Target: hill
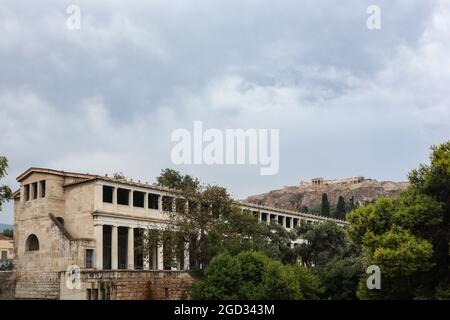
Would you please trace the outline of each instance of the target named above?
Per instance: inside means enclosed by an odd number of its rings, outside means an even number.
[[[1,224],[0,222],[0,232],[1,232],[5,229],[13,229],[13,225],[5,224]]]
[[[353,178],[334,180],[325,180],[321,178],[313,179],[309,182],[302,182],[297,186],[289,186],[282,189],[270,191],[271,192],[251,196],[244,200],[251,203],[283,209],[298,211],[308,211],[314,213],[320,212],[322,198],[322,194],[326,192],[332,211],[336,208],[339,196],[343,196],[348,206],[352,198],[355,204],[366,204],[372,202],[378,198],[384,196],[389,196],[394,197],[409,186],[409,182],[403,182],[379,181],[372,179],[366,179],[362,177]]]

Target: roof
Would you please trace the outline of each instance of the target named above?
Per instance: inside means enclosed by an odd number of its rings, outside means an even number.
[[[17,177],[16,179],[19,183],[21,181],[29,175],[34,172],[50,174],[67,177],[82,178],[87,179],[91,178],[96,177],[96,175],[92,175],[87,173],[86,174],[82,173],[68,172],[60,170],[57,170],[45,168],[30,167],[30,168]]]
[[[77,180],[63,185],[65,187],[69,187],[81,184],[99,180],[107,182],[124,184],[131,186],[153,189],[153,190],[166,192],[174,194],[179,194],[183,193],[179,190],[162,187],[154,184],[143,183],[139,181],[135,182],[131,180],[122,179],[118,179],[106,176],[79,173],[62,171],[51,169],[31,167],[23,173],[16,180],[20,181],[32,173],[35,172],[53,174],[60,176],[78,178]],[[240,205],[262,210],[272,211],[306,217],[327,221],[333,221],[339,223],[347,223],[346,221],[302,212],[292,211],[273,207],[269,207],[241,201],[235,201]],[[19,191],[18,189],[14,194]]]
[[[13,241],[13,238],[0,234],[0,240],[6,240]]]

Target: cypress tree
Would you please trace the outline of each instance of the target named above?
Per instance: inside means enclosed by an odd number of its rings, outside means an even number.
[[[330,217],[330,206],[326,192],[322,194],[322,198],[321,215],[323,216]]]
[[[345,219],[346,211],[346,207],[344,198],[341,196],[339,196],[337,205],[336,210],[335,217],[339,219]]]

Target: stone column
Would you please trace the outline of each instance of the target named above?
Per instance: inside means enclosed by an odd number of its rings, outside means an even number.
[[[36,199],[39,199],[40,198],[41,190],[41,185],[39,181],[37,182],[36,183],[36,190],[37,188],[36,193]]]
[[[184,270],[188,270],[189,268],[189,243],[187,242],[185,243],[184,256]]]
[[[94,225],[94,235],[96,243],[95,256],[95,267],[98,271],[103,269],[103,225]]]
[[[164,244],[160,243],[157,248],[157,269],[160,270],[164,270],[163,257],[163,245]]]
[[[147,214],[148,211],[148,193],[144,193],[144,209]]]
[[[131,228],[128,228],[128,239],[127,254],[127,259],[128,269],[133,270],[134,268],[134,228],[130,227]]]
[[[22,186],[20,186],[20,202],[23,203],[24,203],[26,198],[25,192],[25,188],[22,184]]]
[[[133,205],[134,199],[134,192],[135,191],[131,190],[129,192],[129,206],[131,210],[132,213],[134,209],[134,203]]]
[[[118,268],[118,227],[116,226],[112,226],[111,245],[111,269],[113,270],[117,270]]]
[[[117,187],[114,187],[113,190],[113,205],[116,210],[117,210]]]
[[[158,195],[158,210],[161,211],[162,211],[162,195]]]

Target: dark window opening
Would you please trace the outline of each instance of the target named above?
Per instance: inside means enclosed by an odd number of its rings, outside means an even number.
[[[275,223],[276,215],[270,214],[270,221],[271,223]]]
[[[111,243],[112,231],[112,227],[108,225],[104,225],[103,228],[103,269],[106,270],[110,270],[111,268]]]
[[[286,217],[286,226],[287,228],[291,228],[291,218],[290,217]]]
[[[25,185],[24,188],[24,197],[25,201],[29,201],[30,199],[30,185]]]
[[[150,193],[148,195],[148,208],[153,209],[159,209],[158,200],[159,202],[159,195]]]
[[[294,218],[293,221],[293,226],[294,228],[297,227],[299,220],[298,218]]]
[[[117,203],[121,205],[129,205],[129,197],[130,191],[131,190],[127,189],[118,188],[117,191]]]
[[[93,268],[94,250],[92,249],[86,249],[85,254],[85,267],[88,268]]]
[[[162,206],[163,211],[172,211],[172,208],[173,198],[168,196],[163,196],[162,201]]]
[[[127,269],[128,251],[128,228],[126,227],[118,227],[118,257],[118,269]]]
[[[40,197],[43,198],[46,196],[46,182],[47,181],[43,180],[41,181],[40,182]]]
[[[253,211],[253,216],[257,219],[259,219],[259,212],[257,211]]]
[[[113,196],[114,188],[110,186],[105,186],[104,184],[103,189],[103,202],[108,203],[113,203]]]
[[[136,228],[133,230],[134,234],[134,268],[138,270],[142,270],[143,268],[143,256],[141,248],[143,248],[144,244],[144,237],[143,239],[144,233],[143,235],[144,230],[139,228]]]
[[[278,216],[278,223],[279,225],[283,225],[283,216]]]
[[[134,191],[133,194],[133,206],[136,207],[144,208],[144,203],[145,193],[143,192],[138,191]]]
[[[32,184],[32,199],[37,199],[38,195],[38,193],[37,186],[38,186],[37,182],[33,183]]]
[[[38,251],[39,249],[39,241],[36,235],[32,234],[27,238],[25,246],[27,252],[28,251]]]
[[[263,212],[261,214],[261,220],[263,221],[267,221],[267,213]]]

